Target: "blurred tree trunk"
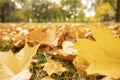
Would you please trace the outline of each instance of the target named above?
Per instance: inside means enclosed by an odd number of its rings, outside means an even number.
[[[6,13],[5,15],[6,11],[5,13],[5,2],[1,8],[1,14],[2,12],[1,17],[1,22],[5,22]]]
[[[1,17],[1,22],[5,22],[5,18],[3,13]]]
[[[120,0],[117,0],[117,9],[116,18],[116,22],[120,22]]]
[[[13,2],[10,0],[4,0],[0,2],[0,14],[1,22],[4,22],[2,23],[6,22],[10,22],[14,21],[14,16],[16,16],[12,14],[15,12],[15,6],[14,2]]]

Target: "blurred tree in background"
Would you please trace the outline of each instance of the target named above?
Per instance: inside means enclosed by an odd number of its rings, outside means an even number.
[[[120,0],[0,0],[0,22],[98,22],[111,21],[115,21],[119,22],[120,20]]]
[[[10,0],[0,0],[0,21],[3,22],[10,22],[14,21],[14,16],[15,10],[15,6],[14,2],[13,2]]]
[[[62,9],[62,10],[66,11],[66,15],[64,17],[65,19],[63,20],[69,20],[67,19],[73,18],[73,21],[76,22],[77,17],[78,19],[79,13],[81,13],[81,11],[80,11],[82,6],[81,2],[79,1],[81,0],[63,0],[61,1]]]
[[[117,0],[100,0],[96,2],[96,16],[95,17],[99,19],[97,20],[104,21],[110,21],[115,20],[116,15],[115,17],[116,11],[117,6],[116,8]]]
[[[116,18],[116,22],[120,22],[120,0],[117,0],[117,11]]]

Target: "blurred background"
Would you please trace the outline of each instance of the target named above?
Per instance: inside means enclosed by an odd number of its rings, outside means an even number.
[[[117,21],[118,23],[120,20],[120,0],[0,0],[0,21],[1,23],[8,22],[31,22],[29,23],[35,22],[33,23],[40,22],[42,23],[47,22],[109,22],[107,21],[113,22]]]

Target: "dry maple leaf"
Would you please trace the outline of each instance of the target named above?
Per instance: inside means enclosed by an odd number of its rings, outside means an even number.
[[[48,52],[50,52],[50,54],[51,54],[55,57],[61,59],[68,60],[72,61],[75,57],[76,55],[76,51],[78,51],[72,48],[69,47],[73,45],[74,44],[70,41],[63,41],[62,45],[62,49],[56,49]]]
[[[102,79],[100,80],[117,80],[112,78],[108,76],[106,77],[105,77]]]
[[[66,68],[62,66],[63,65],[59,62],[56,62],[52,60],[48,60],[47,63],[43,64],[44,66],[44,68],[43,69],[47,72],[49,76],[53,73],[58,73],[60,71],[66,71]]]
[[[53,79],[49,76],[47,76],[41,79],[42,80],[55,80]]]
[[[20,51],[20,52],[15,55],[12,51],[4,52],[0,52],[0,80],[28,80],[31,76],[31,72],[30,74],[29,68],[32,58],[36,52],[38,48],[38,46],[33,47],[29,47],[26,41],[25,47]]]
[[[96,29],[93,33],[93,37],[94,37],[96,41],[92,41],[87,39],[79,39],[77,43],[74,43],[76,44],[72,47],[78,50],[78,53],[76,57],[73,62],[76,66],[76,64],[79,65],[79,61],[81,61],[81,59],[87,60],[87,61],[90,65],[88,66],[86,70],[88,74],[92,74],[96,73],[104,75],[110,76],[114,78],[120,78],[120,50],[119,51],[120,45],[120,39],[118,38],[114,38],[112,35],[107,29],[103,28],[100,28]]]
[[[29,36],[30,36],[30,38],[34,41],[36,41],[44,44],[56,46],[58,45],[59,37],[61,34],[57,34],[56,32],[56,28],[51,28],[53,27],[49,28],[43,31],[40,29],[32,31]]]

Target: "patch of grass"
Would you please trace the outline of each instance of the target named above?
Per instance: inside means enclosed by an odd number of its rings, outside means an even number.
[[[5,52],[5,51],[9,51],[11,48],[9,43],[2,43],[4,44],[0,44],[0,51]]]
[[[81,80],[85,79],[85,78],[75,72],[71,71],[66,71],[64,72],[60,72],[57,74],[55,74],[55,73],[51,75],[52,78],[56,80]]]
[[[62,63],[62,65],[68,70],[64,72],[58,72],[57,74],[55,73],[52,74],[51,77],[52,78],[55,80],[80,80],[84,79],[84,77],[76,72],[76,70],[72,62],[73,61],[62,60],[54,57],[48,54],[43,52],[39,49],[38,50],[38,51],[36,55],[35,55],[33,59],[37,61],[35,62],[33,62],[32,65],[31,69],[32,75],[32,80],[39,80],[45,77],[46,76],[48,76],[47,72],[44,70],[43,71],[43,67],[44,66],[40,65],[46,62],[47,62],[48,59],[51,59],[55,61],[60,61],[58,62]]]

